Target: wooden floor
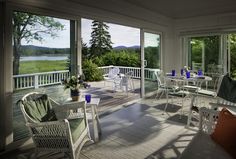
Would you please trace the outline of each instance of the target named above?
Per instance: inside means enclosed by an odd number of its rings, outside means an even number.
[[[163,113],[166,100],[164,99],[157,100],[153,97],[148,99],[144,99],[123,107],[117,111],[105,115],[101,117],[101,121],[102,133],[101,140],[97,143],[85,146],[82,150],[79,158],[83,159],[149,159],[178,158],[190,141],[196,132],[185,128],[187,120],[187,113],[189,109],[189,104],[185,104],[184,110],[185,114],[179,120],[180,109],[181,107],[178,100],[174,100],[174,104],[170,105],[165,113]],[[7,158],[8,159],[21,159],[32,158],[34,152],[32,148],[31,149],[22,151],[22,150],[15,151],[15,155],[13,152],[0,156],[1,159]],[[49,157],[48,154],[41,153],[38,157],[41,159],[48,158],[66,158],[61,154],[51,154]],[[90,129],[92,134],[93,129]]]
[[[100,119],[102,131],[102,135],[100,140],[98,143],[87,145],[83,148],[79,158],[83,159],[141,159],[157,159],[170,158],[174,159],[179,157],[197,131],[186,129],[187,117],[190,106],[190,98],[185,100],[183,112],[180,119],[181,109],[181,99],[174,99],[173,102],[168,105],[166,112],[164,110],[166,103],[166,99],[157,99],[153,96],[149,98],[143,99],[139,99],[139,93],[134,92],[127,95],[126,93],[121,91],[113,92],[111,87],[96,87],[96,84],[92,84],[90,89],[85,91],[84,94],[91,93],[93,97],[99,97],[102,99],[99,107]],[[1,159],[23,159],[32,158],[34,152],[32,146],[28,149],[24,150],[21,149],[1,155],[0,156]],[[49,154],[42,153],[37,157],[42,159],[46,158],[49,159],[66,158],[60,153],[47,155]],[[53,98],[57,98],[56,92],[62,93],[63,91],[62,87],[55,88],[55,90],[51,89],[45,91]],[[207,105],[206,99],[199,103],[203,106]],[[119,105],[115,105],[116,101],[125,102]],[[92,138],[93,131],[91,125],[90,128]],[[128,100],[132,98],[132,102]],[[99,83],[102,85],[105,83]]]

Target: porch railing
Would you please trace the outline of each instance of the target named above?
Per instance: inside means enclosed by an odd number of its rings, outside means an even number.
[[[14,90],[17,90],[31,88],[39,88],[40,86],[44,86],[57,84],[61,83],[61,80],[64,79],[68,78],[70,74],[69,71],[70,70],[64,70],[62,71],[58,71],[48,72],[29,74],[15,75],[13,76],[13,80]]]
[[[18,90],[32,88],[38,88],[43,86],[59,84],[62,81],[60,80],[68,78],[70,74],[69,71],[70,70],[64,70],[62,71],[58,71],[39,73],[30,74],[14,75],[13,78],[14,90]],[[124,74],[131,71],[133,72],[133,78],[138,79],[142,78],[141,77],[141,68],[137,67],[114,66],[105,66],[103,67],[99,67],[99,69],[101,69],[103,73],[103,74],[107,74],[111,68],[116,67],[117,67],[120,69],[120,73],[122,73]],[[151,79],[149,80],[155,79],[154,74],[155,71],[159,71],[159,69],[155,69],[145,68],[145,79]]]
[[[141,77],[141,68],[137,67],[129,67],[121,66],[117,66],[109,65],[111,66],[106,66],[100,67],[98,68],[102,70],[103,75],[106,74],[108,74],[109,70],[115,67],[118,67],[120,71],[120,73],[126,74],[127,73],[131,71],[133,72],[133,76],[131,77],[138,79],[142,78]],[[145,68],[144,71],[144,76],[145,74],[144,78],[147,79],[155,79],[154,74],[154,72],[158,72],[161,70],[159,69]]]

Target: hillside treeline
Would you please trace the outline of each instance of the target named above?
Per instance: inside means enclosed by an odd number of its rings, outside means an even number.
[[[68,54],[69,56],[70,52],[70,48],[53,48],[45,47],[41,47],[30,45],[23,45],[21,49],[22,55],[23,56],[34,56],[51,55],[57,55]]]

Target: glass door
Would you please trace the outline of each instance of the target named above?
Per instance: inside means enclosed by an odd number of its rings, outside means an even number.
[[[144,96],[148,96],[153,95],[156,91],[158,87],[156,76],[155,74],[160,71],[161,54],[160,42],[161,38],[160,34],[158,34],[147,32],[143,32],[143,47],[142,52],[143,56],[143,77],[144,75],[142,82],[143,80],[143,88],[142,95]]]
[[[228,47],[228,71],[230,71],[230,74],[232,78],[236,79],[236,33],[232,33],[228,35],[228,43],[227,41]]]
[[[195,71],[199,69],[202,69],[204,73],[210,75],[218,73],[218,74],[222,74],[223,70],[223,55],[221,43],[222,43],[221,36],[219,35],[215,35],[217,36],[211,36],[195,37],[191,37],[190,41],[189,62],[188,62],[190,67]]]

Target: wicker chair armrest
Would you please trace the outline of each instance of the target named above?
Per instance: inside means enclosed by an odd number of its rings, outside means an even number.
[[[204,108],[206,107],[201,107],[199,110],[200,117],[199,130],[207,134],[211,134],[214,131],[216,123],[217,123],[218,117],[219,112],[215,110]]]
[[[56,108],[56,107],[60,106],[60,104],[51,98],[48,99],[51,101],[52,108]]]
[[[40,127],[44,126],[57,125],[61,125],[67,123],[68,123],[70,122],[66,119],[62,119],[64,120],[50,121],[46,122],[32,123],[26,123],[26,126],[31,127]]]
[[[85,109],[83,110],[87,109],[85,107],[85,101],[80,101],[82,102],[70,102],[66,103],[59,107],[61,108],[58,109],[65,110],[76,110],[80,108]]]
[[[79,118],[83,118],[87,119],[86,114],[86,106],[84,101],[80,102],[72,102],[64,104],[54,108],[54,110],[58,119],[68,119]]]

